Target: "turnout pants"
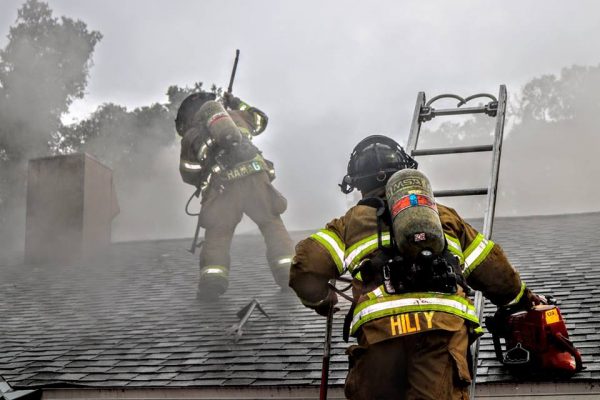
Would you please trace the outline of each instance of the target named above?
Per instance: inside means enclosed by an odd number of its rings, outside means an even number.
[[[467,362],[468,337],[467,329],[464,324],[461,329],[455,332],[438,330],[414,334],[392,339],[366,346],[351,346],[347,351],[349,358],[349,370],[346,381],[345,392],[347,398],[353,400],[414,400],[418,399],[437,400],[469,400],[468,392],[471,378]]]
[[[266,245],[266,257],[277,285],[288,288],[289,270],[293,253],[293,243],[286,229],[280,216],[287,207],[287,200],[272,185],[266,172],[262,171],[224,184],[224,190],[220,193],[214,188],[210,188],[202,203],[200,218],[201,226],[205,228],[205,236],[200,255],[200,291],[203,285],[207,286],[216,285],[220,287],[216,294],[220,294],[227,289],[230,264],[230,246],[235,229],[245,213],[257,225],[264,238]]]

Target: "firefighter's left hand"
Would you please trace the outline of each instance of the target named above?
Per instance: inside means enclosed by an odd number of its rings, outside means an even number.
[[[546,305],[549,303],[548,302],[547,298],[543,295],[539,295],[532,292],[531,293],[531,302],[535,305],[539,305],[541,304]]]
[[[524,308],[528,309],[532,309],[534,307],[538,305],[546,305],[550,303],[547,297],[543,295],[537,294],[527,288],[525,293],[522,299],[523,301]]]
[[[239,109],[240,98],[235,97],[232,93],[226,92],[223,95],[222,99],[224,107],[227,108],[235,110]]]
[[[327,297],[323,300],[322,300],[318,306],[314,307],[314,310],[320,315],[324,316],[328,316],[329,311],[330,307],[334,307],[334,312],[340,309],[334,306],[336,305],[338,301],[337,295],[334,291],[330,290]]]

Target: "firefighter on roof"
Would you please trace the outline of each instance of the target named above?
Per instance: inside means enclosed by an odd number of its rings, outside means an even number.
[[[337,296],[328,285],[328,281],[347,272],[351,272],[354,303],[346,320],[344,336],[349,334],[357,338],[357,345],[348,347],[349,369],[345,387],[346,396],[351,399],[467,399],[471,376],[467,354],[469,345],[482,331],[473,305],[465,293],[470,287],[480,291],[497,306],[521,303],[525,309],[538,302],[537,296],[527,289],[499,246],[471,227],[453,209],[435,203],[422,174],[416,170],[417,164],[396,142],[386,136],[370,136],[359,143],[351,154],[347,173],[340,186],[345,194],[356,188],[362,193],[362,200],[342,217],[331,221],[326,227],[298,244],[290,272],[290,284],[305,305],[325,316],[331,305],[337,303]],[[422,251],[411,254],[406,246],[419,245],[429,239],[434,240]],[[409,190],[402,196],[402,183],[420,186],[425,191]],[[414,233],[408,242],[402,236],[415,226],[426,233]],[[417,217],[400,213],[416,209]],[[407,172],[403,177],[391,176],[398,171]],[[436,229],[438,223],[440,235],[432,235]],[[387,207],[392,200],[394,208]]]
[[[222,103],[216,100],[213,93],[200,92],[189,96],[181,103],[176,120],[176,129],[181,138],[180,172],[184,182],[195,186],[201,190],[202,196],[199,224],[206,229],[200,256],[200,274],[198,290],[198,297],[202,299],[213,299],[224,293],[228,289],[230,262],[229,251],[235,228],[245,214],[257,224],[266,242],[268,263],[276,283],[283,288],[287,287],[293,244],[280,216],[287,208],[287,200],[270,183],[275,177],[272,163],[264,158],[251,139],[265,130],[268,120],[262,111],[250,106],[229,93],[225,93]]]

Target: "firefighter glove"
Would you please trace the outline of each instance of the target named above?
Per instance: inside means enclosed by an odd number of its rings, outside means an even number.
[[[329,290],[327,297],[319,302],[318,304],[312,307],[319,315],[326,316],[328,315],[330,307],[336,305],[338,301],[337,295],[333,290]],[[334,307],[334,312],[340,310]]]
[[[547,296],[533,293],[531,290],[528,290],[526,294],[533,306],[538,305],[542,305],[555,304],[555,303],[551,296]]]
[[[550,304],[546,296],[536,294],[528,288],[526,288],[524,293],[520,301],[516,304],[516,308],[519,309],[529,310],[534,308],[536,305],[545,304]]]
[[[225,108],[228,108],[234,110],[238,110],[240,106],[241,100],[233,95],[233,94],[229,92],[225,92],[223,95],[223,104]]]

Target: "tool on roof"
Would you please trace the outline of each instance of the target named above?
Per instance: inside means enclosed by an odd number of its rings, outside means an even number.
[[[489,151],[493,152],[489,182],[487,187],[452,190],[434,191],[434,197],[486,195],[487,199],[482,232],[486,239],[490,239],[492,235],[494,217],[504,128],[507,94],[505,85],[500,85],[498,97],[485,93],[481,93],[470,96],[464,98],[454,94],[442,94],[434,97],[427,101],[424,91],[418,93],[406,150],[412,157]],[[484,114],[496,119],[494,139],[493,143],[489,145],[468,146],[445,148],[417,149],[417,144],[422,123],[429,121],[437,116],[465,115],[463,114]],[[479,338],[471,347],[473,366],[473,375],[470,390],[470,397],[474,400],[475,394],[476,371],[479,348]],[[436,109],[432,105],[436,100],[451,98],[458,100],[456,108]],[[475,304],[480,321],[483,313],[483,297],[480,291],[475,293]],[[471,107],[462,107],[472,100],[486,98],[490,100],[487,104]]]
[[[529,310],[524,310],[518,306],[500,307],[494,316],[486,318],[486,326],[492,335],[496,358],[519,376],[540,375],[566,378],[584,369],[581,356],[579,352],[570,341],[565,322],[555,300],[549,297],[547,304],[540,304]],[[506,352],[502,350],[501,337],[505,342]]]
[[[270,317],[262,307],[259,301],[254,297],[250,302],[239,311],[238,311],[237,315],[241,322],[232,325],[228,330],[227,328],[227,334],[234,335],[234,341],[237,342],[241,337],[243,333],[242,329],[249,319],[252,314],[256,308],[266,317],[270,320]]]

